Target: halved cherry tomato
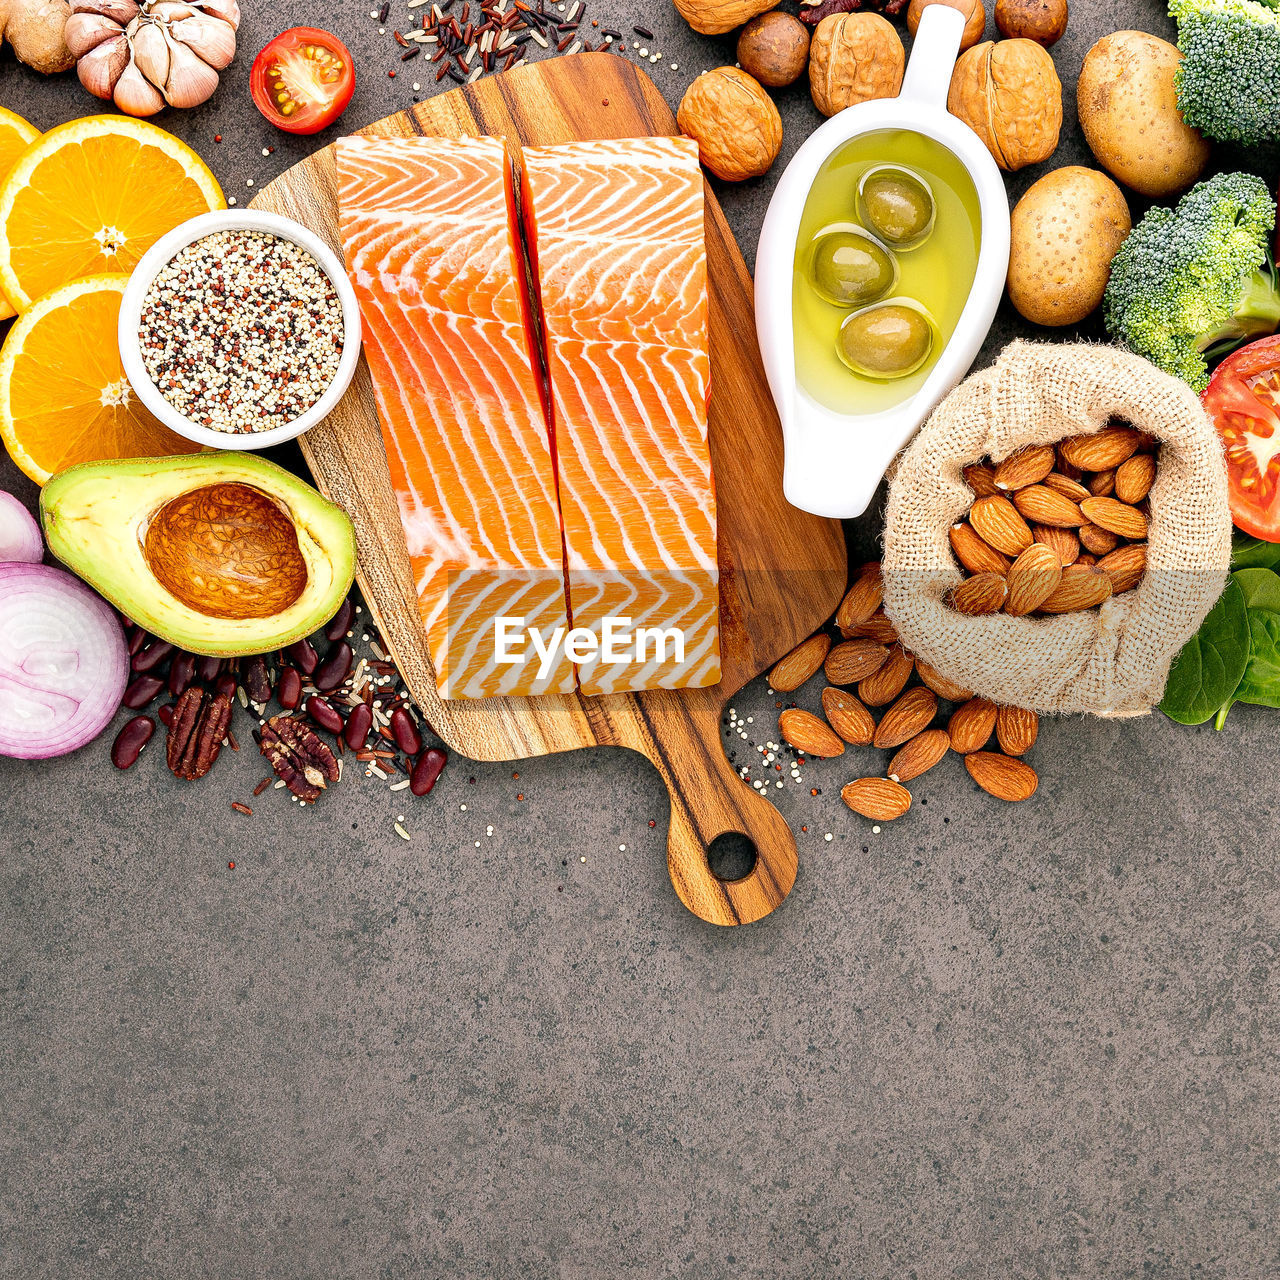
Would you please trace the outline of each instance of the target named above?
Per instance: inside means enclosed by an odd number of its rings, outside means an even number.
[[[251,91],[254,103],[265,117],[280,129],[295,134],[314,134],[337,120],[349,103],[355,87],[355,74],[350,52],[336,36],[317,28],[297,27],[285,31],[267,44],[254,60],[251,72]]]
[[[1201,400],[1223,439],[1227,459],[1230,505],[1235,525],[1246,533],[1265,541],[1280,542],[1280,335],[1258,340],[1234,352],[1218,366]]]

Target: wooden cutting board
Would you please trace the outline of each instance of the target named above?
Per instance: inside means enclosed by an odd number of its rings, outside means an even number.
[[[792,509],[781,497],[782,439],[756,346],[750,276],[717,202],[708,188],[706,233],[710,284],[711,393],[709,431],[718,498],[723,680],[716,688],[589,697],[571,696],[442,702],[438,697],[419,619],[405,544],[392,492],[368,369],[363,360],[351,389],[329,419],[299,440],[320,489],[352,515],[359,543],[359,583],[415,699],[441,739],[467,757],[489,761],[512,760],[602,744],[638,750],[656,765],[671,795],[668,869],[679,898],[703,920],[726,925],[758,920],[779,904],[794,883],[798,860],[794,837],[776,809],[740,779],[722,751],[719,724],[725,700],[830,617],[845,585],[846,561],[841,526]],[[676,134],[676,120],[645,74],[616,55],[594,52],[522,67],[433,98],[363,131],[380,136],[504,135],[512,145],[543,145],[578,139]],[[260,192],[252,204],[302,221],[338,249],[335,157],[331,146],[300,162]],[[755,847],[755,864],[745,876],[725,881],[711,872],[707,847],[726,833],[744,834]],[[713,850],[745,848],[730,835]]]

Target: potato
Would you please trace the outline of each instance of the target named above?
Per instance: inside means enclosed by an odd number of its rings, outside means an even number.
[[[1123,30],[1097,40],[1084,59],[1077,87],[1079,118],[1085,137],[1096,158],[1113,176],[1141,194],[1155,199],[1181,193],[1199,178],[1209,159],[1209,145],[1199,132],[1186,125],[1177,109],[1174,74],[1182,56],[1175,46],[1143,31]]]
[[[1109,276],[1110,263],[1132,226],[1126,201],[1118,186],[1100,171],[1070,165],[1051,172],[1032,185],[1017,204],[1011,216],[1011,250],[1007,284],[1010,301],[1025,318],[1036,324],[1058,326],[1076,323],[1088,316],[1101,302]]]

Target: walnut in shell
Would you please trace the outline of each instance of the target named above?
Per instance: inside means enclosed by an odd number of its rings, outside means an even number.
[[[676,9],[694,30],[703,34],[722,34],[744,24],[756,15],[774,8],[778,0],[674,0]]]
[[[811,94],[816,107],[826,116],[832,116],[845,108],[870,99],[893,97],[900,92],[905,66],[905,54],[901,39],[892,25],[879,14],[861,13],[831,14],[819,23],[812,38],[809,69]]]
[[[782,121],[775,105],[756,80],[738,68],[725,66],[701,74],[690,85],[679,107],[676,119],[682,132],[697,142],[701,161],[716,176],[729,181],[737,181],[760,176],[768,170],[778,155],[782,138]]]
[[[1057,147],[1062,119],[1062,89],[1051,55],[1039,44],[1026,38],[979,43],[959,57],[953,73],[947,102],[948,110],[973,128],[1002,169],[1010,171],[1046,160]]]

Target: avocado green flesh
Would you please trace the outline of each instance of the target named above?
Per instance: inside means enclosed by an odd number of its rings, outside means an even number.
[[[260,653],[287,645],[319,628],[334,614],[350,588],[357,562],[354,528],[344,512],[290,472],[255,455],[235,452],[213,452],[195,455],[86,463],[58,473],[41,492],[40,515],[49,548],[63,563],[145,630],[191,653],[223,657]],[[265,496],[291,521],[298,545],[287,552],[295,573],[306,567],[301,591],[290,590],[285,605],[267,616],[232,617],[194,608],[162,584],[148,559],[146,546],[149,524],[167,505],[196,491],[222,485],[249,486]],[[237,576],[233,551],[226,565],[229,582]],[[184,548],[170,541],[179,567]],[[198,583],[189,596],[199,597]]]

